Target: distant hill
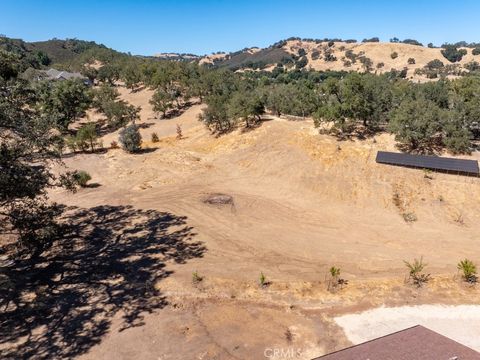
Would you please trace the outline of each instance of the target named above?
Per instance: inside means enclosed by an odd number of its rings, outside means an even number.
[[[452,47],[451,51],[460,51],[465,53],[460,60],[453,62],[448,59],[442,54],[443,48],[427,47],[413,40],[402,42],[383,42],[373,41],[357,42],[353,40],[318,40],[293,38],[281,41],[266,48],[248,48],[232,53],[219,53],[205,56],[200,59],[200,63],[209,64],[216,67],[227,67],[233,70],[264,70],[271,71],[278,67],[286,69],[311,69],[321,71],[351,71],[383,73],[392,71],[403,72],[405,77],[412,79],[423,80],[429,78],[435,78],[443,74],[448,77],[454,77],[459,76],[473,69],[478,71],[480,60],[480,48],[478,44],[468,44],[460,43]]]
[[[104,45],[98,44],[92,41],[88,41],[73,39],[67,39],[63,40],[55,39],[45,41],[31,42],[27,42],[20,39],[13,39],[5,37],[0,37],[0,49],[16,53],[22,57],[41,57],[46,54],[46,57],[43,65],[47,65],[47,63],[65,63],[73,60],[81,54],[93,49],[109,49]]]
[[[154,57],[163,60],[184,61],[191,61],[200,60],[202,57],[198,55],[193,54],[189,54],[181,53],[183,54],[177,53],[159,53],[152,56]]]
[[[219,52],[213,54],[202,56],[192,54],[164,53],[143,57],[161,60],[196,62],[214,67],[225,67],[235,71],[273,71],[280,68],[285,70],[300,69],[309,69],[321,71],[367,71],[375,73],[396,72],[409,79],[423,81],[443,76],[454,78],[465,74],[473,70],[480,70],[480,44],[460,42],[454,45],[441,47],[425,46],[412,39],[401,41],[397,39],[391,42],[379,42],[377,38],[367,39],[363,41],[334,39],[311,39],[289,38],[265,48],[252,47],[229,53]],[[54,39],[36,42],[26,42],[22,40],[0,37],[0,49],[17,53],[32,66],[36,68],[55,65],[71,69],[77,69],[85,63],[94,60],[105,62],[120,56],[129,56],[94,42],[75,39]]]

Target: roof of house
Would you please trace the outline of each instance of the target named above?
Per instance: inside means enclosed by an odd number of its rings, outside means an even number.
[[[421,168],[442,171],[449,171],[477,175],[479,174],[479,168],[477,160],[471,160],[440,157],[435,156],[415,155],[409,154],[378,151],[377,153],[376,162],[385,164]]]
[[[325,360],[419,360],[476,360],[480,359],[480,353],[444,336],[437,333],[422,326],[418,325],[373,340],[322,356],[316,359]]]
[[[74,72],[60,71],[52,68],[47,71],[45,71],[46,76],[51,79],[70,79],[75,78],[82,79],[86,79],[86,77],[81,74],[77,72]]]

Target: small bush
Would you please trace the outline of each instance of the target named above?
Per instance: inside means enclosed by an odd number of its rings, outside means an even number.
[[[337,60],[337,58],[335,57],[330,49],[326,49],[324,52],[324,57],[325,61],[330,62],[338,61]]]
[[[384,67],[384,63],[382,62],[381,62],[376,65],[377,69],[383,68]]]
[[[65,139],[65,143],[68,148],[69,148],[72,153],[76,152],[78,148],[76,138],[72,136],[67,136]]]
[[[465,281],[472,284],[476,283],[478,279],[476,266],[471,260],[465,259],[458,263],[457,268],[462,271],[462,276]]]
[[[89,180],[90,181],[91,180],[91,176],[88,172],[81,170],[80,171],[76,171],[73,175],[73,180],[74,178],[75,183],[81,187],[86,187]]]
[[[462,226],[463,224],[464,226],[464,222],[463,215],[461,213],[457,213],[459,214],[454,215],[453,221]]]
[[[405,221],[406,222],[408,223],[417,221],[418,220],[416,214],[412,212],[407,212],[409,213],[403,213],[402,216]]]
[[[343,286],[348,284],[348,280],[347,280],[340,278],[341,270],[340,268],[333,266],[329,269],[330,277],[331,277],[328,284],[328,290],[333,291],[337,289],[337,287],[338,287],[342,288]]]
[[[183,135],[181,126],[178,123],[176,127],[177,139],[179,139],[179,140],[183,138]]]
[[[433,171],[430,169],[423,169],[424,174],[424,178],[427,179],[432,180],[433,178],[432,173],[433,175]]]
[[[197,271],[194,271],[192,274],[192,283],[195,285],[199,283],[203,280],[203,277],[199,275]]]
[[[110,147],[111,149],[115,149],[119,148],[118,144],[117,142],[113,140],[112,142],[111,140]]]
[[[267,281],[266,277],[263,272],[261,272],[259,278],[259,283],[260,287],[264,288],[264,287],[268,286],[269,282]]]
[[[287,342],[291,343],[293,341],[294,337],[294,335],[288,327],[285,333],[285,338],[287,341]]]
[[[363,55],[361,56],[359,56],[358,59],[363,66],[364,70],[368,72],[369,71],[373,68],[372,67],[373,63],[371,59]]]
[[[470,71],[479,71],[480,69],[480,64],[476,61],[470,61],[470,62],[464,65],[464,68]]]
[[[84,151],[89,147],[91,152],[95,152],[95,148],[98,144],[96,129],[96,125],[93,123],[87,123],[80,128],[77,132],[76,137],[77,146]]]
[[[300,58],[296,63],[296,67],[297,69],[301,69],[305,67],[308,63],[308,61],[306,57],[304,56]]]
[[[358,55],[353,52],[354,51],[350,49],[345,52],[345,57],[350,60],[352,64],[356,63],[356,62]]]
[[[330,274],[332,278],[332,279],[337,280],[341,272],[340,268],[338,268],[334,266],[332,266],[329,270]]]
[[[119,140],[124,150],[131,153],[137,152],[141,147],[142,139],[137,125],[131,125],[121,130]]]
[[[425,67],[426,69],[433,70],[443,68],[444,66],[443,62],[437,59],[434,59],[426,64]]]
[[[416,63],[416,62],[414,58],[409,58],[407,61],[408,64],[412,65]]]
[[[475,47],[472,51],[472,55],[480,55],[480,47]]]
[[[77,132],[75,136],[67,136],[65,139],[65,144],[72,152],[76,152],[78,150],[83,151],[87,151],[89,148],[91,152],[95,151],[96,147],[100,147],[100,143],[97,137],[96,128],[95,123],[87,123],[82,126]]]
[[[154,144],[155,143],[159,142],[159,138],[157,134],[158,133],[153,132],[151,135],[151,140]]]
[[[421,287],[422,285],[430,280],[430,274],[428,274],[424,273],[424,269],[428,265],[423,263],[423,256],[419,259],[421,260],[415,259],[412,263],[405,261],[404,262],[407,267],[409,271],[409,275],[408,280],[418,287]]]
[[[398,53],[396,52],[392,52],[390,56],[391,56],[392,59],[396,59],[398,57]]]

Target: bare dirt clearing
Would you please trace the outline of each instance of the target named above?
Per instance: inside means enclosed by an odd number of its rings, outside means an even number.
[[[426,179],[422,171],[375,164],[376,150],[394,149],[392,138],[384,134],[368,140],[339,142],[328,136],[318,135],[310,120],[292,122],[274,119],[249,132],[238,131],[215,138],[196,119],[203,105],[195,105],[172,120],[155,120],[148,103],[148,91],[129,93],[122,89],[122,96],[133,104],[143,106],[141,123],[148,124],[141,130],[146,146],[156,151],[132,155],[115,148],[103,154],[83,154],[65,159],[69,168],[87,170],[99,187],[84,189],[73,195],[59,190],[51,194],[55,201],[86,209],[102,206],[131,206],[135,209],[180,217],[204,249],[201,256],[189,256],[185,262],[162,257],[168,276],[159,276],[153,286],[165,300],[164,306],[146,308],[142,323],[125,330],[122,302],[118,313],[109,313],[108,329],[98,334],[98,345],[76,350],[86,359],[129,359],[262,359],[266,348],[291,348],[298,352],[298,358],[307,359],[352,344],[333,319],[337,316],[386,304],[393,306],[439,302],[452,304],[475,303],[480,290],[462,285],[459,279],[453,279],[458,261],[467,257],[479,263],[480,179],[438,174]],[[434,278],[423,290],[404,285],[405,266],[403,262],[423,255]],[[326,273],[331,265],[339,266],[349,285],[335,293],[326,291]],[[205,203],[205,197],[212,194],[228,195],[234,204],[234,212],[227,206],[214,206]],[[272,284],[263,290],[258,285],[260,271]],[[419,221],[407,223],[401,215],[405,212],[415,213]],[[161,138],[159,143],[149,143],[151,131],[157,132]],[[175,139],[177,123],[183,128],[184,139]],[[196,270],[204,279],[192,285],[192,274]],[[128,234],[130,227],[119,224],[114,231]],[[107,144],[117,135],[109,134],[103,141]],[[99,325],[87,322],[86,327]]]

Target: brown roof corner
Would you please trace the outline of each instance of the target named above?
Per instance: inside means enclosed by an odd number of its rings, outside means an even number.
[[[388,335],[365,342],[351,347],[328,354],[315,359],[326,360],[480,360],[480,353],[457,342],[422,326],[418,325]]]

